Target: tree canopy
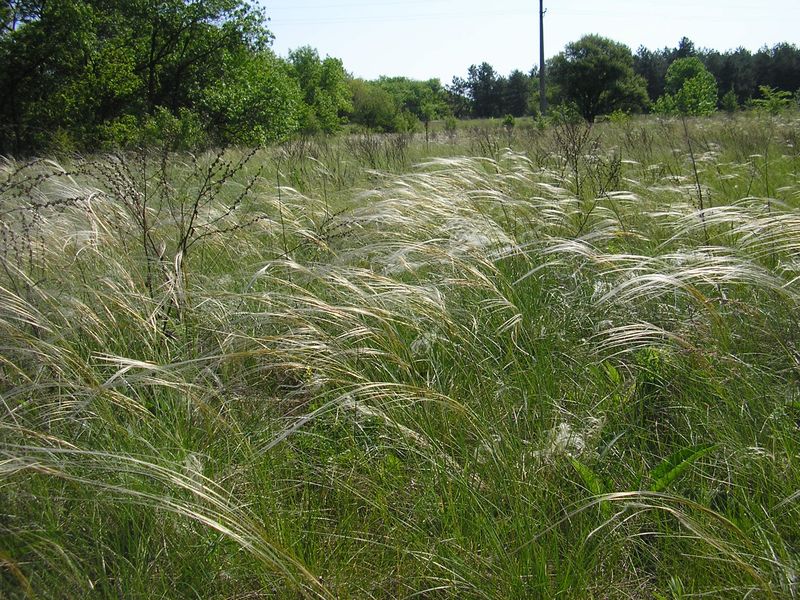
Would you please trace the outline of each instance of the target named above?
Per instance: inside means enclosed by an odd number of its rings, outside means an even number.
[[[714,50],[698,48],[687,38],[682,38],[677,47],[652,50],[640,47],[634,58],[634,70],[646,79],[650,98],[659,98],[664,94],[666,73],[670,65],[678,59],[696,57],[714,77],[718,85],[718,93],[723,95],[733,91],[737,103],[741,105],[752,99],[764,98],[761,90],[766,87],[793,93],[800,89],[800,47],[787,43],[780,43],[771,48],[765,46],[754,53],[742,47],[722,53]]]
[[[352,102],[351,121],[372,130],[379,131],[394,131],[396,128],[398,108],[391,94],[382,87],[373,82],[365,81],[361,79],[352,79],[349,84],[352,96]]]
[[[437,79],[419,81],[403,77],[381,77],[373,82],[352,78],[339,58],[321,57],[316,49],[305,45],[280,58],[271,49],[272,36],[264,10],[247,0],[10,0],[0,3],[0,154],[28,155],[56,150],[90,150],[168,141],[172,146],[190,148],[200,145],[257,144],[280,141],[297,134],[334,133],[347,121],[377,131],[411,131],[447,116],[492,118],[535,114],[538,97],[538,69],[516,70],[505,76],[487,62],[472,65],[445,88]],[[597,35],[588,35],[568,45],[548,63],[547,95],[550,105],[569,104],[590,121],[607,112],[647,110],[650,98],[658,98],[657,111],[707,115],[719,105],[730,111],[747,102],[757,107],[786,105],[800,86],[800,48],[786,42],[754,53],[742,48],[722,53],[697,47],[686,37],[676,47],[651,50],[641,47],[634,56],[625,45]]]
[[[534,77],[519,70],[514,70],[506,77],[501,75],[489,64],[485,62],[478,65],[469,66],[466,79],[455,76],[447,90],[447,101],[453,114],[459,117],[471,116],[478,117],[502,117],[509,114],[517,118],[529,113],[531,90],[536,87]]]
[[[240,82],[239,101],[264,107],[264,93],[253,84],[255,62],[268,69],[275,66],[268,49],[271,38],[263,12],[241,0],[75,0],[55,2],[38,1],[9,4],[2,14],[3,27],[0,48],[4,66],[0,74],[0,118],[3,124],[0,150],[18,152],[41,146],[54,130],[67,131],[78,146],[96,147],[103,132],[114,130],[114,124],[154,116],[162,107],[176,115],[181,111],[215,104],[206,94],[218,95],[216,81]],[[242,68],[252,79],[230,73],[233,68]],[[277,84],[283,79],[274,76],[271,83]],[[253,98],[241,98],[250,92]]]
[[[332,133],[340,128],[343,115],[351,110],[351,98],[343,65],[341,60],[329,57],[321,60],[317,51],[308,45],[289,52],[290,72],[299,84],[303,95],[304,105],[301,117],[301,128],[304,132],[311,133],[321,132]]]
[[[697,57],[678,58],[669,66],[665,78],[665,93],[656,103],[655,110],[662,113],[695,116],[709,115],[716,111],[717,105],[717,83],[714,77]]]
[[[642,110],[648,103],[646,84],[643,78],[634,73],[632,53],[627,46],[597,35],[588,35],[575,42],[568,44],[564,51],[552,59],[549,70],[553,81],[558,89],[557,93],[563,101],[573,103],[585,119],[592,122],[598,115],[620,110]]]

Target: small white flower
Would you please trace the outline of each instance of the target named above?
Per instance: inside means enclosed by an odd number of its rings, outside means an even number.
[[[431,348],[442,338],[434,332],[424,332],[413,341],[410,346],[411,353],[414,355],[425,354],[431,351]]]
[[[604,423],[604,418],[589,417],[586,421],[585,426],[582,430],[576,430],[566,421],[560,423],[551,429],[548,433],[546,446],[541,450],[534,452],[535,457],[544,459],[562,455],[575,457],[586,454],[589,450],[594,440],[599,434]]]

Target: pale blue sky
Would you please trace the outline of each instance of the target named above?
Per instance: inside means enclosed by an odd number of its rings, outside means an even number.
[[[275,35],[274,50],[283,57],[292,49],[306,44],[317,48],[321,54],[341,58],[346,69],[358,77],[375,78],[381,75],[402,75],[418,79],[438,77],[446,84],[456,75],[465,76],[469,65],[487,61],[504,76],[517,67],[526,71],[538,61],[538,0],[260,0],[271,20],[270,28]],[[743,46],[752,50],[784,41],[800,45],[800,0],[666,0],[662,2],[627,0],[588,1],[584,0],[545,0],[545,50],[548,57],[560,52],[567,43],[589,33],[596,33],[627,44],[635,52],[641,44],[651,49],[675,46],[682,36],[688,36],[697,46],[725,50]]]

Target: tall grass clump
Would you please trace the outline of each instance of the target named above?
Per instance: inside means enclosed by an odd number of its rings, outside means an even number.
[[[63,161],[4,162],[0,174],[0,329],[0,590],[8,597],[604,598],[793,597],[798,596],[798,337],[800,220],[796,118],[748,116],[684,121],[629,119],[595,125],[564,119],[544,128],[464,129],[428,139],[372,136],[296,141],[276,148],[191,155],[142,152]]]

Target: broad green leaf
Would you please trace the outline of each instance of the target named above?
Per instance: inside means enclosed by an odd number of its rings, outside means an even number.
[[[686,471],[692,464],[715,448],[716,444],[707,443],[681,449],[668,457],[654,469],[651,473],[652,484],[650,490],[654,492],[662,492]]]
[[[600,477],[597,476],[592,469],[573,457],[569,458],[573,466],[580,476],[589,491],[595,496],[601,496],[606,493],[606,487]],[[600,501],[599,506],[602,514],[606,517],[610,516],[611,509],[608,501]]]
[[[604,362],[603,365],[606,375],[611,382],[616,385],[620,385],[622,382],[622,378],[618,371],[612,364],[608,362]]]
[[[599,477],[594,473],[592,469],[575,458],[571,458],[572,465],[578,473],[589,491],[595,495],[601,495],[605,493],[604,487]]]

